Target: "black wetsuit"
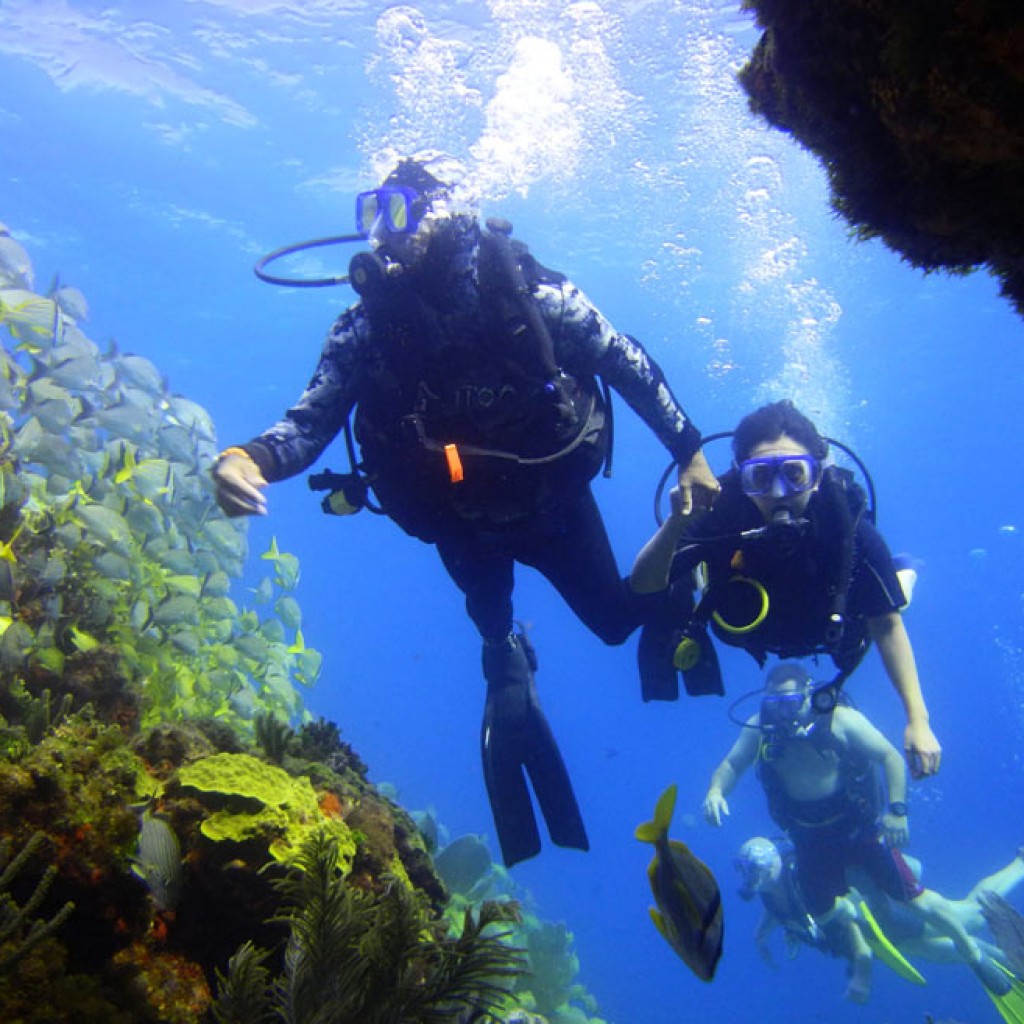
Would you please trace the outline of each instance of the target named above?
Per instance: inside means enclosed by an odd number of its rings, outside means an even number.
[[[484,639],[500,639],[512,629],[513,566],[516,561],[535,567],[551,581],[582,621],[607,643],[621,643],[639,625],[639,604],[623,582],[588,482],[602,461],[592,442],[549,464],[522,468],[507,460],[465,457],[465,480],[451,483],[443,454],[417,442],[415,416],[431,442],[460,444],[539,458],[559,448],[566,438],[554,436],[531,406],[533,382],[524,380],[508,341],[492,323],[476,277],[476,252],[468,252],[441,275],[396,292],[398,310],[371,311],[364,302],[344,312],[332,326],[310,385],[284,418],[245,446],[269,482],[289,477],[309,467],[337,434],[358,402],[356,429],[371,481],[386,511],[408,532],[437,546],[447,571],[466,595],[467,609]],[[579,405],[597,399],[593,376],[599,374],[644,420],[675,458],[685,465],[699,445],[699,435],[671,393],[659,368],[635,340],[616,331],[576,287],[558,275],[534,282],[533,295],[549,332],[558,366],[573,378]]]

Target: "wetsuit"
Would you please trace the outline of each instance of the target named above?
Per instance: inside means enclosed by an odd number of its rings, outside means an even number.
[[[356,427],[371,481],[386,510],[408,532],[436,544],[447,571],[466,596],[467,610],[484,638],[498,640],[512,629],[513,562],[534,566],[551,581],[580,619],[606,643],[622,643],[639,623],[643,606],[623,583],[589,484],[601,458],[584,467],[573,455],[540,467],[512,468],[503,460],[467,459],[465,481],[454,485],[447,480],[443,455],[418,446],[410,416],[416,414],[437,442],[450,441],[542,457],[546,452],[529,450],[528,389],[509,356],[507,339],[498,335],[481,300],[472,257],[405,293],[402,315],[373,315],[362,302],[343,313],[331,328],[312,379],[301,397],[279,422],[244,446],[269,482],[289,477],[308,469],[342,428],[355,404],[361,404]],[[673,456],[684,466],[699,446],[699,435],[673,396],[659,367],[635,340],[617,332],[576,287],[564,279],[536,282],[532,291],[550,333],[558,366],[573,378],[584,402],[593,397],[592,375],[600,375],[648,425]],[[548,444],[548,452],[559,447],[558,437]]]
[[[617,332],[573,284],[534,265],[527,298],[507,301],[480,270],[483,242],[474,224],[461,245],[430,246],[422,263],[342,314],[334,323],[309,386],[282,420],[244,446],[269,482],[289,477],[309,468],[356,410],[355,430],[368,480],[385,512],[408,533],[436,546],[447,572],[465,595],[467,611],[483,637],[483,672],[488,684],[481,738],[485,779],[505,862],[509,865],[536,854],[541,844],[524,775],[528,774],[554,843],[586,850],[589,843],[566,770],[538,701],[533,676],[537,661],[526,639],[513,633],[513,574],[516,561],[536,568],[552,583],[583,623],[608,644],[622,643],[664,598],[635,596],[621,577],[590,486],[608,443],[607,417],[595,376],[617,391],[682,466],[689,463],[701,438],[673,396],[659,367],[635,340]]]

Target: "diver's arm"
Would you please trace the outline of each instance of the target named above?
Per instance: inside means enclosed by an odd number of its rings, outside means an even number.
[[[853,749],[882,767],[886,782],[886,790],[889,804],[905,804],[907,796],[907,776],[906,767],[898,749],[861,713],[854,709],[840,706],[836,708],[833,729]],[[895,815],[887,809],[881,815],[881,827],[890,846],[901,849],[909,840],[908,821],[906,815]]]
[[[674,487],[670,493],[672,511],[649,541],[642,547],[634,562],[629,579],[630,588],[639,595],[662,591],[668,587],[673,557],[689,522],[689,518],[680,511],[679,491]]]
[[[698,449],[687,464],[679,466],[677,479],[682,514],[688,517],[692,512],[710,509],[721,490],[721,486],[710,467],[702,450]]]
[[[266,480],[272,482],[294,476],[312,465],[341,429],[355,404],[357,377],[357,348],[369,327],[357,306],[341,315],[334,323],[323,346],[318,364],[306,388],[298,400],[277,423],[241,447],[249,454]]]
[[[878,647],[886,672],[903,705],[907,721],[904,733],[904,751],[912,776],[919,777],[934,774],[940,769],[941,747],[930,727],[928,711],[924,700],[911,644],[901,616],[897,611],[887,614],[866,619],[869,634]]]
[[[770,967],[777,968],[777,964],[771,951],[768,941],[771,935],[781,924],[777,917],[766,907],[762,907],[761,917],[756,927],[754,937],[757,948],[762,960]]]
[[[550,331],[558,363],[567,373],[598,374],[618,392],[662,442],[681,467],[689,465],[700,448],[700,432],[689,419],[672,392],[661,369],[637,340],[618,332],[608,320],[572,282],[564,281],[559,284],[540,284],[534,293]]]
[[[760,739],[757,716],[752,716],[727,755],[714,771],[706,793],[703,805],[703,813],[708,823],[718,827],[730,812],[726,798],[746,771],[753,765],[756,758]]]

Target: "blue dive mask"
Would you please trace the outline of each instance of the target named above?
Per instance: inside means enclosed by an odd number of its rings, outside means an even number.
[[[380,218],[385,229],[394,234],[411,234],[416,231],[422,218],[424,207],[419,192],[404,186],[385,185],[379,188],[359,193],[356,197],[356,231],[361,237],[369,238]]]
[[[775,455],[748,459],[738,465],[743,492],[750,497],[774,496],[781,497],[804,493],[812,489],[818,481],[821,467],[812,455]]]
[[[760,724],[763,729],[788,731],[797,729],[801,723],[803,708],[808,695],[802,690],[800,691],[766,695],[762,700],[760,711]]]

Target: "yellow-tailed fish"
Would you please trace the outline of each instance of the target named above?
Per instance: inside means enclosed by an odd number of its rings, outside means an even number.
[[[674,783],[668,787],[658,800],[653,820],[638,826],[635,833],[637,839],[655,845],[655,855],[648,868],[648,876],[657,907],[650,910],[651,917],[662,936],[697,976],[706,982],[712,979],[722,952],[723,934],[723,914],[719,887],[710,869],[693,854],[684,843],[667,838],[674,810],[677,790]]]

